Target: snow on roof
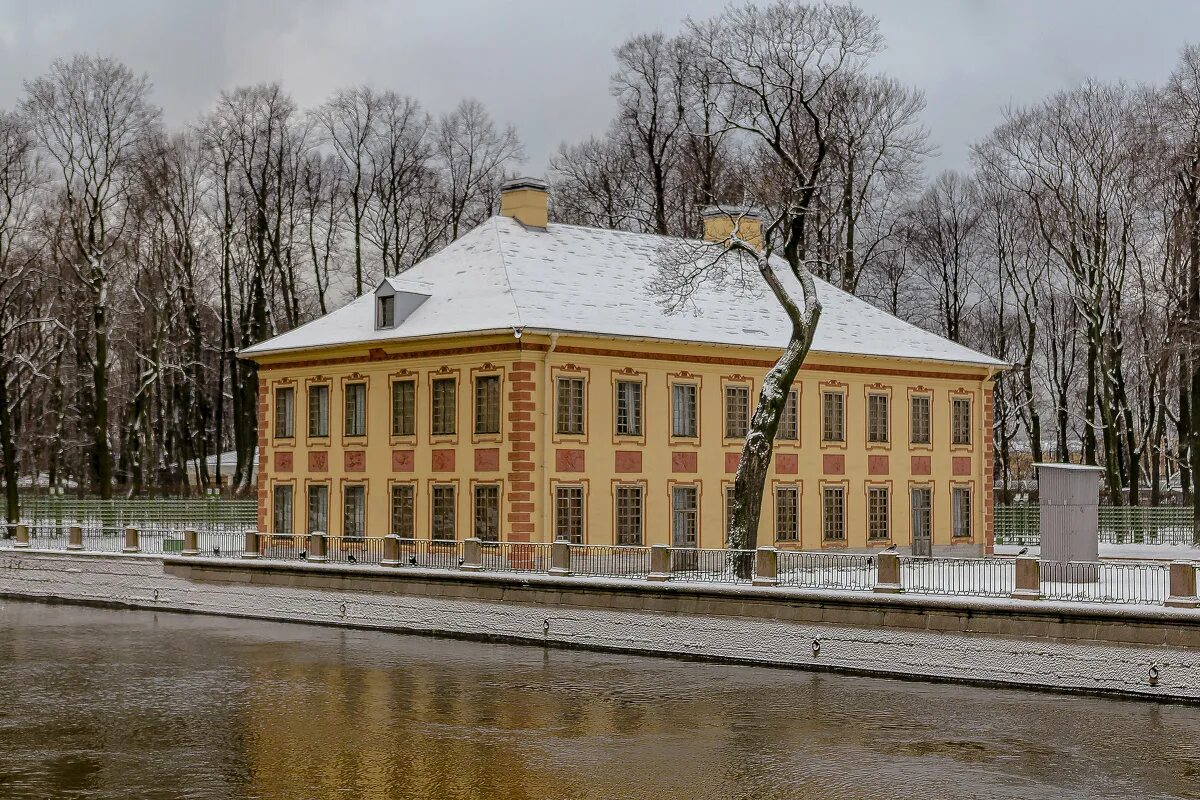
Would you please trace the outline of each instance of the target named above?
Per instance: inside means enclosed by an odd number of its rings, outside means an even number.
[[[369,293],[322,317],[241,351],[248,356],[356,343],[381,342],[476,332],[522,329],[782,349],[789,339],[790,323],[769,293],[753,293],[711,283],[700,286],[687,310],[668,314],[650,288],[659,273],[663,247],[681,241],[655,235],[558,224],[542,229],[527,228],[509,217],[495,216],[392,281],[397,290],[427,292],[432,296],[392,330],[375,328],[374,294]],[[911,325],[821,280],[815,281],[823,309],[812,352],[921,359],[997,367],[1005,363]],[[795,277],[782,265],[778,272],[798,295]]]

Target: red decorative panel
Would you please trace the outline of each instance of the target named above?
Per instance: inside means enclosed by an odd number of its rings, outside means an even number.
[[[365,472],[365,451],[357,450],[348,450],[344,452],[344,468],[346,472]]]
[[[392,450],[392,472],[413,472],[415,468],[415,458],[414,451],[410,449]]]
[[[798,473],[798,454],[792,453],[778,453],[776,456],[776,472],[780,474],[788,474],[793,475]]]
[[[616,451],[615,456],[615,471],[618,473],[640,473],[642,470],[642,455],[641,451]]]
[[[725,473],[736,473],[740,460],[740,453],[725,453]]]
[[[971,475],[972,467],[972,459],[969,457],[954,457],[952,460],[952,474],[955,476],[967,476]]]
[[[556,452],[556,469],[560,472],[583,472],[585,468],[585,455],[583,450],[573,449],[558,449]]]
[[[823,470],[824,474],[833,475],[845,475],[845,458],[844,454],[833,454],[825,453],[822,458]]]
[[[451,449],[432,450],[432,471],[437,472],[451,472],[455,470],[455,450]]]
[[[672,472],[677,473],[695,473],[698,469],[698,458],[696,452],[672,452]]]
[[[310,451],[308,455],[308,467],[310,472],[328,472],[328,453],[325,451]]]
[[[275,469],[280,472],[292,472],[293,468],[293,452],[278,452],[275,457]]]
[[[889,472],[889,455],[868,455],[868,475],[887,475]]]
[[[477,448],[474,452],[474,467],[476,471],[498,471],[500,468],[500,452],[498,448]]]
[[[911,456],[911,471],[913,475],[931,475],[931,457],[927,456],[917,456]]]

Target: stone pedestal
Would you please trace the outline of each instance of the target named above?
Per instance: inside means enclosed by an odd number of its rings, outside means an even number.
[[[570,544],[566,541],[554,541],[551,547],[551,567],[548,574],[559,576],[571,575],[570,562]]]
[[[128,553],[135,553],[140,552],[140,540],[138,528],[133,527],[127,527],[125,530],[125,538],[123,552]]]
[[[464,540],[463,561],[459,568],[466,571],[483,571],[482,554],[483,543],[481,539],[472,537]]]
[[[880,593],[898,593],[902,591],[899,555],[895,552],[880,552],[877,556],[877,577],[874,591]]]
[[[247,530],[245,533],[244,549],[242,554],[242,558],[260,558],[260,549],[259,544],[260,536],[257,530]]]
[[[761,547],[756,549],[755,560],[755,572],[752,583],[756,586],[778,586],[778,551],[772,547]]]
[[[647,580],[662,582],[671,580],[671,555],[670,548],[665,545],[652,545],[650,556],[650,572]]]

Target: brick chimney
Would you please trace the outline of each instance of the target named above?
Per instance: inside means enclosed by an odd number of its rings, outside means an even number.
[[[709,206],[702,211],[705,240],[715,242],[727,241],[736,228],[738,237],[755,247],[762,247],[762,222],[760,213],[754,209],[743,207],[725,207]]]
[[[542,180],[530,177],[522,177],[507,182],[501,186],[500,214],[514,219],[527,227],[546,228],[548,223],[548,185]]]

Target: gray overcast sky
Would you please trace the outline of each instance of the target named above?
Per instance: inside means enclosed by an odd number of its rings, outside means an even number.
[[[303,107],[315,105],[337,88],[364,82],[415,96],[432,112],[445,110],[466,95],[479,98],[497,120],[516,125],[530,155],[525,171],[539,175],[557,145],[604,129],[614,110],[607,89],[614,47],[630,34],[655,30],[675,32],[684,16],[707,17],[727,5],[723,0],[606,0],[599,2],[524,0],[455,0],[372,2],[357,0],[96,0],[70,3],[53,0],[0,0],[0,106],[9,107],[21,97],[23,81],[41,74],[52,60],[81,50],[114,55],[152,78],[156,98],[172,125],[191,121],[211,105],[222,88],[279,79]],[[889,50],[877,61],[879,69],[927,92],[925,121],[942,153],[933,166],[966,167],[969,144],[990,131],[1005,103],[1028,103],[1089,76],[1133,82],[1161,82],[1169,73],[1181,46],[1189,39],[1200,43],[1200,3],[1193,1],[1123,1],[861,0],[860,5],[879,17]]]

